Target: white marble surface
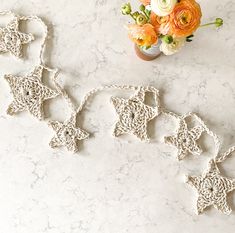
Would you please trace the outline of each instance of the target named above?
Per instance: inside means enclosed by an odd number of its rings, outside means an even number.
[[[174,119],[159,117],[150,125],[151,144],[142,143],[131,136],[126,136],[116,139],[111,136],[116,116],[114,110],[109,101],[111,95],[127,97],[130,93],[125,91],[109,91],[103,92],[93,98],[80,118],[80,126],[92,133],[92,137],[81,144],[79,154],[72,155],[64,149],[53,150],[49,148],[48,143],[53,135],[52,130],[43,122],[39,122],[26,113],[11,117],[5,114],[5,110],[12,99],[8,85],[3,79],[5,73],[28,73],[37,62],[37,57],[42,31],[39,24],[31,23],[26,28],[37,35],[37,40],[27,48],[28,57],[25,61],[17,60],[10,56],[0,56],[0,87],[0,203],[0,233],[155,233],[188,233],[205,232],[209,233],[234,232],[235,222],[235,193],[230,195],[229,202],[234,211],[230,216],[225,216],[212,208],[200,216],[195,215],[196,192],[184,183],[184,174],[199,174],[205,169],[207,162],[213,155],[213,142],[206,137],[201,141],[207,151],[201,157],[191,156],[181,162],[176,161],[174,148],[162,144],[163,135],[171,134],[175,127]],[[203,22],[211,20],[216,16],[222,17],[226,23],[220,31],[209,28],[198,31],[193,42],[176,55],[169,57],[162,57],[152,62],[143,62],[134,55],[133,46],[127,37],[123,26],[128,20],[118,12],[123,0],[89,0],[85,2],[80,0],[1,0],[1,10],[11,9],[23,15],[36,14],[44,18],[49,26],[51,36],[45,58],[52,67],[59,67],[62,71],[60,78],[78,104],[82,97],[88,90],[103,84],[115,84],[153,85],[161,90],[163,104],[168,108],[182,114],[191,111],[196,111],[203,117],[210,127],[222,137],[224,150],[234,143],[235,123],[234,119],[235,109],[235,34],[234,30],[235,14],[235,4],[233,0],[200,1],[204,15]],[[47,103],[45,109],[49,119],[64,120],[69,114],[67,106],[61,97]],[[235,177],[235,157],[227,161],[220,167],[226,176]]]

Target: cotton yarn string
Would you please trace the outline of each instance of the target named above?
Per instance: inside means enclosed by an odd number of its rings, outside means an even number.
[[[10,11],[0,11],[0,15],[2,16],[5,15],[9,15],[16,16],[16,14],[14,12]]]
[[[221,154],[216,156],[215,158],[215,162],[218,163],[220,163],[226,160],[235,150],[235,146],[230,147],[226,152],[225,152]]]
[[[42,25],[43,29],[43,31],[44,35],[43,40],[40,47],[39,60],[41,65],[46,66],[43,58],[43,54],[46,46],[46,42],[48,37],[48,28],[44,21],[39,17],[34,15],[30,16],[19,16],[19,20],[23,20],[25,21],[30,20],[28,21],[33,21],[33,20],[40,23]]]
[[[77,113],[81,112],[87,102],[89,98],[98,92],[105,90],[113,89],[126,90],[131,90],[136,91],[141,87],[136,86],[126,85],[107,85],[103,86],[93,89],[86,94],[83,99],[78,109],[77,108]],[[152,92],[154,95],[154,100],[157,107],[160,107],[159,93],[157,89],[149,86],[144,88],[146,92]]]

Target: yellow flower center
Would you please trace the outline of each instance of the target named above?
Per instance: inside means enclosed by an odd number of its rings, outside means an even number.
[[[187,26],[185,25],[187,25],[191,22],[192,18],[192,15],[190,11],[185,11],[187,10],[183,11],[179,16],[179,18],[180,24]]]

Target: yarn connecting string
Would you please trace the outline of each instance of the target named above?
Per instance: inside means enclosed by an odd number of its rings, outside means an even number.
[[[31,21],[33,20],[40,23],[42,25],[43,29],[44,36],[40,47],[39,57],[39,61],[41,65],[46,66],[44,61],[44,57],[43,55],[46,45],[46,44],[48,37],[48,32],[49,34],[48,28],[44,21],[42,20],[43,19],[37,16],[33,15],[31,16],[19,16],[19,20],[26,21],[28,20]]]

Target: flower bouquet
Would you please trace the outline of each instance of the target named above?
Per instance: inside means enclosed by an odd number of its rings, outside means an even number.
[[[191,42],[194,36],[193,33],[200,27],[211,25],[218,27],[223,26],[223,20],[220,18],[216,18],[214,22],[209,23],[202,25],[200,23],[202,14],[200,6],[195,0],[140,0],[142,4],[140,6],[138,11],[133,12],[130,3],[127,3],[122,6],[122,14],[130,16],[135,22],[127,26],[129,37],[135,44],[137,55],[146,60],[151,60],[157,57],[161,52],[166,55],[171,55],[179,51],[187,42]]]

